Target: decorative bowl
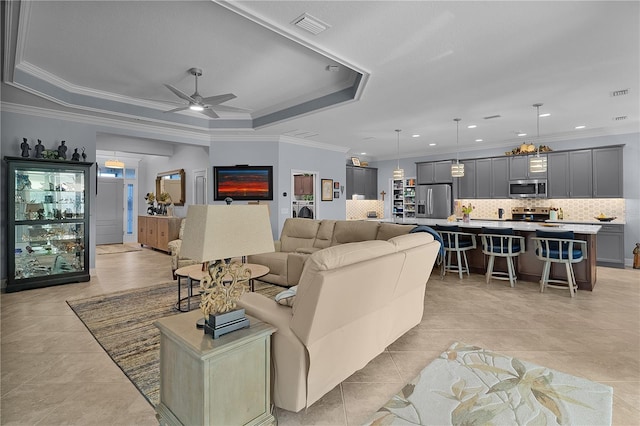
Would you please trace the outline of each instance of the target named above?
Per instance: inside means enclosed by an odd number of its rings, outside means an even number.
[[[615,217],[606,217],[604,218],[600,217],[596,217],[594,218],[601,222],[609,222],[617,218]]]

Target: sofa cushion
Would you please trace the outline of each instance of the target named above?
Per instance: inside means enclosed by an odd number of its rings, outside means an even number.
[[[377,232],[376,240],[388,240],[392,238],[400,235],[404,235],[409,233],[414,227],[413,225],[407,225],[387,223],[381,222]]]
[[[320,221],[311,219],[293,218],[288,218],[285,222],[281,234],[280,243],[280,250],[283,252],[293,252],[300,247],[313,247],[313,244],[320,225]]]
[[[297,286],[294,286],[281,292],[276,295],[274,299],[278,304],[286,306],[293,307],[295,302],[296,294],[297,290]]]
[[[429,243],[433,241],[434,239],[433,235],[426,233],[412,233],[391,238],[387,241],[394,246],[398,251],[405,250]]]
[[[369,221],[337,221],[335,225],[331,246],[348,243],[375,240],[380,224],[379,222]]]
[[[329,247],[331,244],[335,225],[337,221],[335,220],[325,220],[327,219],[321,221],[316,237],[313,247],[323,249]]]
[[[319,272],[336,269],[341,267],[368,260],[396,252],[396,247],[388,242],[372,240],[360,242],[342,244],[330,247],[319,251],[311,255],[306,261],[299,282],[297,293],[297,297],[303,297],[308,285],[312,284],[314,276]],[[294,305],[294,313],[295,315],[296,305]]]

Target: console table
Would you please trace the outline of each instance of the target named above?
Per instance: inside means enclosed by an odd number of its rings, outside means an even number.
[[[270,325],[250,317],[250,327],[230,333],[215,340],[200,329],[196,329],[195,323],[203,315],[198,311],[161,318],[153,323],[161,332],[160,347],[160,401],[156,408],[156,415],[161,425],[263,425],[274,424],[275,420],[270,411],[270,337],[277,330]]]

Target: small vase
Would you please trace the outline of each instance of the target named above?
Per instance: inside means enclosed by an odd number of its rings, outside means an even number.
[[[463,222],[468,223],[469,223],[470,219],[470,217],[469,213],[463,213]]]

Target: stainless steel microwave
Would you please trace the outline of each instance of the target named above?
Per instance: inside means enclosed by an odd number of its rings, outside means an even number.
[[[531,180],[514,180],[509,182],[509,194],[510,198],[547,198],[547,179],[533,179]]]

